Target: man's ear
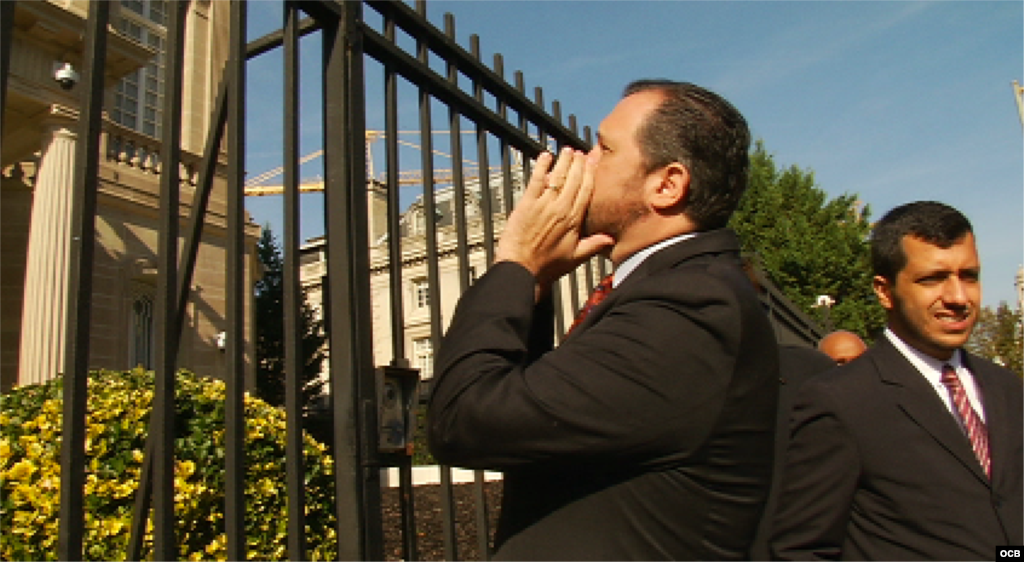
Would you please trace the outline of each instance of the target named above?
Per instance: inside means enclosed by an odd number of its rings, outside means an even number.
[[[891,283],[884,277],[880,275],[877,275],[873,277],[872,283],[873,289],[881,305],[884,309],[889,310],[893,308],[892,287]]]
[[[688,169],[678,162],[674,162],[655,172],[652,176],[653,183],[650,202],[655,209],[667,209],[672,207],[681,206],[685,203],[689,193],[691,176]]]

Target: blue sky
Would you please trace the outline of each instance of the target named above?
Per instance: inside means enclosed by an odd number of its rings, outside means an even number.
[[[543,86],[547,102],[558,99],[564,112],[595,129],[617,101],[623,86],[635,78],[662,77],[694,82],[723,94],[746,115],[755,138],[763,139],[778,164],[813,170],[817,184],[832,197],[853,192],[870,207],[875,220],[893,206],[919,199],[941,200],[962,210],[974,223],[983,265],[984,303],[1015,302],[1014,275],[1024,258],[1024,138],[1011,83],[1024,80],[1024,3],[1017,1],[847,1],[512,0],[434,0],[428,3],[428,19],[441,28],[445,11],[454,14],[458,42],[468,49],[470,33],[479,35],[484,62],[501,52],[507,76],[521,69],[528,89]],[[280,165],[280,57],[272,52],[250,64],[247,169],[252,176]],[[318,83],[303,83],[303,99],[310,111],[303,118],[302,153],[320,148]],[[252,39],[280,26],[278,2],[250,3],[250,34]],[[280,196],[247,199],[253,220],[282,232]],[[302,238],[323,234],[322,197],[304,195]],[[316,65],[317,38],[303,42],[303,65]],[[369,125],[379,122],[380,106],[366,110]],[[435,112],[434,129],[443,128],[446,112]],[[304,177],[318,173],[316,161],[303,169]],[[375,78],[378,71],[371,62],[366,71]]]

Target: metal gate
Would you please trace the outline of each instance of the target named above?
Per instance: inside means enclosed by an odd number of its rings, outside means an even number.
[[[588,150],[591,130],[579,131],[572,115],[564,120],[557,100],[548,112],[540,87],[529,96],[521,72],[507,82],[500,54],[489,65],[482,61],[476,35],[467,50],[455,41],[454,19],[446,14],[442,31],[428,21],[423,0],[412,6],[397,0],[287,0],[281,3],[281,30],[251,41],[246,38],[247,1],[230,4],[230,47],[198,172],[191,214],[184,231],[178,232],[185,2],[169,2],[162,118],[160,220],[156,316],[155,399],[142,479],[136,501],[128,558],[139,559],[150,505],[153,509],[154,559],[170,560],[178,557],[174,525],[174,375],[188,292],[217,161],[224,146],[228,160],[226,320],[225,516],[228,559],[246,560],[244,476],[244,369],[245,281],[243,276],[245,211],[244,197],[245,115],[250,111],[245,94],[247,61],[275,49],[283,52],[284,218],[287,450],[288,558],[306,559],[299,354],[300,264],[300,113],[313,112],[322,122],[323,175],[326,270],[323,287],[329,361],[338,551],[340,559],[384,559],[380,468],[394,465],[400,472],[402,559],[419,560],[410,456],[381,448],[378,391],[381,367],[402,371],[410,366],[405,319],[409,219],[399,190],[403,170],[417,166],[423,189],[415,198],[422,222],[417,228],[416,252],[425,269],[426,311],[430,347],[437,349],[445,324],[440,295],[460,295],[473,281],[477,265],[492,262],[495,240],[535,156],[542,150],[568,146]],[[91,1],[85,41],[82,100],[73,205],[73,242],[64,391],[59,558],[72,561],[83,557],[86,397],[100,138],[110,3]],[[588,290],[608,270],[604,260],[594,260],[556,285],[556,333],[561,333]],[[768,284],[763,300],[782,340],[812,341],[821,331]],[[321,66],[305,70],[322,76],[322,106],[299,106],[301,37],[320,34]],[[451,472],[442,466],[440,491],[445,560],[460,559]],[[370,276],[386,278],[389,319],[387,354],[376,352]],[[474,492],[478,550],[485,559],[490,545],[489,512],[481,473],[476,473]],[[381,128],[385,152],[383,178],[369,177],[367,157],[367,130]],[[419,130],[420,161],[400,161],[400,129]],[[0,91],[5,93],[13,2],[2,2],[3,79]],[[377,193],[383,206],[381,236],[370,237],[369,193]],[[434,151],[451,156],[451,171],[436,170]],[[369,108],[383,112],[383,124],[370,128],[366,122]],[[446,131],[447,145],[436,143],[435,122]],[[440,263],[454,263],[455,276],[443,278]],[[441,175],[447,176],[443,199],[434,187]],[[372,59],[382,72],[366,72],[365,64]],[[472,174],[462,163],[471,158],[476,164]],[[384,92],[367,100],[366,91]],[[416,111],[402,113],[407,101]]]
[[[540,87],[528,97],[521,73],[508,84],[498,55],[491,66],[481,61],[476,36],[468,50],[456,44],[453,18],[447,14],[443,32],[427,21],[425,3],[288,0],[281,4],[281,30],[251,42],[246,39],[247,1],[232,2],[228,62],[223,70],[187,227],[178,232],[185,2],[169,3],[162,116],[159,256],[156,300],[156,388],[142,479],[136,503],[128,556],[137,560],[152,505],[155,560],[177,557],[174,523],[174,377],[187,296],[217,160],[224,140],[228,162],[226,354],[225,513],[228,559],[246,560],[244,477],[244,351],[245,285],[243,276],[245,115],[248,110],[245,93],[247,61],[273,49],[283,50],[285,323],[287,372],[287,432],[288,558],[305,560],[303,467],[297,319],[301,295],[299,283],[299,112],[316,112],[322,119],[327,270],[324,286],[335,466],[338,553],[341,559],[384,559],[379,468],[396,465],[401,472],[402,559],[418,559],[409,456],[380,452],[376,366],[409,367],[403,327],[403,229],[399,188],[399,83],[411,89],[419,109],[416,123],[402,125],[420,131],[422,194],[418,197],[425,223],[422,227],[428,290],[439,296],[443,290],[438,261],[452,255],[458,264],[457,292],[463,291],[472,280],[471,253],[492,261],[497,225],[510,209],[519,179],[529,174],[530,160],[544,148],[589,147],[589,129],[581,139],[572,116],[564,124],[556,101],[548,114]],[[85,39],[82,108],[75,180],[72,266],[64,392],[59,557],[70,560],[83,557],[86,394],[99,149],[110,3],[91,1]],[[370,288],[371,262],[367,212],[369,179],[366,160],[367,56],[380,63],[384,113],[385,177],[375,185],[386,197],[386,272],[390,285],[390,357],[374,357]],[[299,107],[299,38],[316,32],[322,37],[322,66],[307,71],[322,74],[323,104],[319,108]],[[444,558],[459,560],[450,471],[441,467]],[[446,224],[439,224],[433,151],[442,149],[452,155]],[[597,262],[563,286],[564,309],[571,312],[605,265]],[[479,473],[475,484],[479,550],[486,557],[489,541],[488,517]],[[436,349],[444,327],[439,298],[429,303],[429,338]],[[440,104],[451,145],[437,148],[433,134],[435,104]],[[470,151],[478,164],[478,176],[469,189],[463,156]],[[469,220],[477,220],[480,236],[466,235]],[[463,128],[474,140],[467,148],[462,146]],[[5,16],[3,38],[9,38],[11,18]],[[372,11],[377,25],[368,24],[363,11]],[[439,240],[438,231],[445,228],[455,234]],[[13,13],[13,3],[4,1],[4,14]],[[412,49],[400,48],[401,41],[415,43]]]

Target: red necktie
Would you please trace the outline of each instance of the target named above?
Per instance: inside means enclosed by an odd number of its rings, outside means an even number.
[[[610,274],[603,278],[600,282],[594,289],[577,315],[566,334],[566,336],[582,322],[593,308],[602,301],[610,293],[613,283],[613,274]]]
[[[953,402],[965,429],[974,451],[986,474],[990,477],[991,473],[987,429],[977,412],[972,408],[962,384],[953,367],[947,364],[943,365],[941,382],[948,388]]]

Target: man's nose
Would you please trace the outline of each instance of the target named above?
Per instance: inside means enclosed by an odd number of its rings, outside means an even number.
[[[944,289],[943,298],[947,304],[962,305],[966,305],[968,301],[967,292],[967,288],[964,282],[955,276],[951,276],[945,284]]]

